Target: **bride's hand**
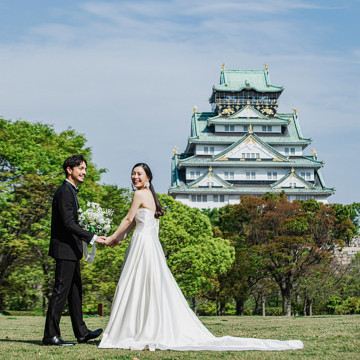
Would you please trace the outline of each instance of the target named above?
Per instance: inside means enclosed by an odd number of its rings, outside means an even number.
[[[106,238],[105,245],[106,245],[112,248],[119,244],[120,242],[120,240],[117,240],[117,239],[110,236]]]

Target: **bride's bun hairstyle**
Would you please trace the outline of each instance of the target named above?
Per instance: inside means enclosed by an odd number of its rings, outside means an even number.
[[[134,165],[131,172],[132,173],[135,168],[141,166],[144,170],[146,174],[149,179],[149,184],[150,182],[149,188],[153,196],[155,203],[156,207],[155,218],[159,218],[159,217],[164,215],[161,204],[157,197],[156,193],[152,184],[152,180],[153,178],[152,173],[148,165],[144,163],[138,163]]]

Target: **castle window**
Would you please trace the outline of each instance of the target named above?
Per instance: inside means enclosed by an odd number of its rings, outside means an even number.
[[[290,151],[291,149],[291,155],[295,155],[295,148],[291,148]]]
[[[228,132],[228,131],[233,132],[235,131],[235,126],[233,125],[225,125],[225,131]]]
[[[243,125],[243,131],[248,132],[249,128],[249,126],[247,125]]]
[[[196,171],[196,178],[200,177],[200,171]]]
[[[213,200],[214,202],[218,202],[218,195],[213,195]]]
[[[272,172],[267,172],[267,177],[270,181],[272,178]]]
[[[207,202],[207,196],[205,195],[191,195],[191,201],[194,202]]]
[[[277,172],[273,172],[273,179],[277,179]]]
[[[208,154],[208,147],[204,147],[204,154]]]
[[[214,154],[214,147],[210,147],[209,150],[210,150],[210,154]]]
[[[310,172],[306,172],[306,179],[309,180],[311,179],[311,173]]]
[[[225,179],[229,179],[233,180],[234,178],[234,172],[225,172],[224,175],[225,175]]]
[[[256,172],[246,172],[246,179],[248,180],[253,179],[251,180],[256,179]]]
[[[285,148],[285,155],[289,155],[289,148]]]
[[[195,178],[195,173],[196,172],[192,171],[190,173],[190,178],[193,179]]]
[[[224,202],[224,195],[220,195],[220,202]]]

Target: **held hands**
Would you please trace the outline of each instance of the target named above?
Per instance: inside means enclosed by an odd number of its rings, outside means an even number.
[[[109,237],[107,237],[105,242],[103,243],[106,245],[112,248],[116,246],[120,243],[121,239],[117,240],[119,239],[114,238],[111,236]]]
[[[96,242],[102,244],[103,244],[112,248],[119,244],[121,240],[120,238],[118,241],[118,239],[111,237],[113,236],[108,237],[104,236],[97,236]]]
[[[105,240],[108,239],[104,236],[100,236],[98,235],[95,241],[96,242],[101,244],[105,244]]]

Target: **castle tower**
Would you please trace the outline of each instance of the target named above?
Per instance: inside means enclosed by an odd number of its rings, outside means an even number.
[[[334,188],[326,187],[321,171],[325,162],[318,160],[316,152],[312,148],[312,155],[304,155],[304,151],[311,143],[311,138],[303,138],[296,109],[290,113],[278,113],[278,99],[285,88],[271,85],[268,68],[265,64],[265,70],[226,70],[223,65],[220,75],[220,85],[213,86],[210,100],[212,112],[198,112],[195,106],[191,120],[191,130],[185,151],[179,154],[175,148],[171,166],[171,185],[169,189],[169,195],[189,206],[201,208],[210,208],[239,203],[242,195],[262,196],[267,193],[279,193],[284,190],[289,201],[315,199],[320,202],[326,203],[329,196],[334,193]]]

